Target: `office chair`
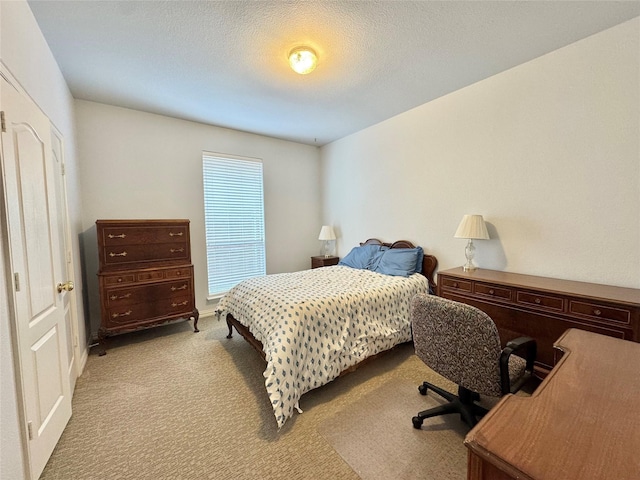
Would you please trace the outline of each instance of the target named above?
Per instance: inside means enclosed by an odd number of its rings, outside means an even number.
[[[463,420],[471,429],[488,410],[476,403],[480,398],[480,394],[498,398],[508,393],[513,393],[520,389],[532,375],[536,351],[536,341],[528,337],[520,337],[507,343],[502,350],[497,328],[489,316],[475,307],[427,294],[418,294],[412,299],[410,312],[413,331],[413,338],[416,355],[433,370],[458,385],[458,396],[452,394],[428,382],[418,387],[420,394],[426,395],[429,388],[450,402],[421,412],[412,419],[414,428],[420,429],[424,419],[435,416],[458,412]],[[511,355],[516,352],[524,356]]]

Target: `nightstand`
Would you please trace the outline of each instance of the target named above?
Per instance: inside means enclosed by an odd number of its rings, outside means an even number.
[[[337,265],[339,261],[339,257],[335,256],[326,257],[324,256],[311,256],[311,269],[328,266]]]

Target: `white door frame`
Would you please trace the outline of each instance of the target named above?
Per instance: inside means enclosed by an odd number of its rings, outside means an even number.
[[[56,185],[60,199],[58,214],[63,217],[63,230],[61,233],[61,241],[64,249],[66,276],[64,277],[78,285],[75,279],[75,271],[73,259],[72,240],[69,218],[68,200],[64,156],[64,138],[57,128],[52,124],[51,128],[52,134],[52,147],[55,160],[58,164],[56,173],[59,177]],[[77,315],[77,289],[67,292],[70,319],[69,323],[70,331],[70,339],[72,343],[73,352],[72,359],[72,365],[70,365],[70,373],[71,392],[74,391],[76,380],[82,370],[82,356],[84,353],[81,347],[78,330]],[[58,149],[53,145],[58,142]]]

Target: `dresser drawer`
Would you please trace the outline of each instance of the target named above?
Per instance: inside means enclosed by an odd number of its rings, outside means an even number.
[[[475,282],[474,287],[474,293],[480,296],[489,297],[508,301],[512,300],[513,294],[512,289],[487,284]]]
[[[183,296],[192,292],[192,285],[191,278],[188,277],[184,279],[176,281],[166,281],[125,288],[109,288],[105,291],[107,308],[144,303],[156,302],[165,299]]]
[[[153,322],[159,319],[165,319],[178,318],[181,316],[187,317],[192,314],[194,307],[193,300],[187,295],[185,296],[167,298],[154,302],[121,306],[117,307],[107,308],[107,317],[105,323],[106,328],[126,327],[127,325],[138,326],[143,322]]]
[[[157,280],[161,280],[165,278],[165,274],[163,270],[152,270],[150,271],[142,271],[137,273],[136,276],[138,282],[152,281]]]
[[[117,285],[122,284],[133,283],[137,280],[135,274],[131,273],[132,274],[126,273],[128,274],[104,275],[102,277],[105,285],[109,286],[110,285]]]
[[[183,243],[166,243],[166,244],[132,245],[110,246],[104,248],[102,262],[105,267],[115,267],[130,268],[130,265],[141,263],[159,263],[169,261],[177,261],[186,262],[189,260],[190,254],[188,246]]]
[[[445,289],[470,293],[472,292],[472,282],[468,281],[462,280],[446,277],[441,277],[440,280],[441,287]]]
[[[189,243],[188,226],[184,225],[166,226],[118,226],[104,227],[102,230],[102,238],[104,246],[114,246],[142,244],[147,245],[157,243],[174,243],[178,242],[185,243]]]
[[[192,275],[192,269],[190,268],[185,267],[181,268],[167,269],[165,272],[165,278],[170,279],[181,278],[188,277]]]
[[[564,298],[539,294],[538,293],[523,291],[517,291],[516,298],[516,303],[523,305],[556,312],[560,313],[564,311]]]
[[[626,309],[602,305],[594,303],[570,300],[569,305],[569,309],[570,313],[596,320],[602,320],[613,321],[629,325],[631,317],[631,311]]]

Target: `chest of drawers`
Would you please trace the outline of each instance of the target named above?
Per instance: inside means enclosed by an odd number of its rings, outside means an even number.
[[[464,272],[461,267],[438,273],[438,295],[446,298],[475,306],[489,315],[494,321],[503,342],[524,335],[536,339],[538,346],[536,373],[544,377],[555,364],[553,342],[569,328],[575,328],[640,343],[640,290],[603,285],[479,269],[473,272]]]
[[[190,252],[189,220],[98,220],[96,224],[98,241],[99,269],[98,275],[101,306],[101,326],[98,333],[101,356],[106,352],[106,340],[108,336],[158,325],[172,320],[193,318],[196,333],[199,313],[195,305],[193,274]]]

